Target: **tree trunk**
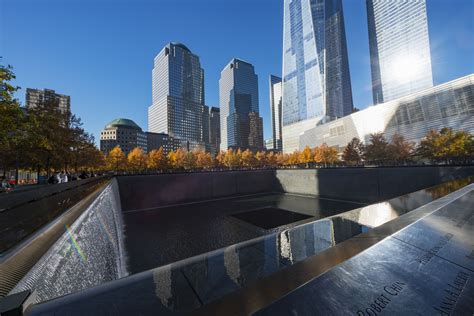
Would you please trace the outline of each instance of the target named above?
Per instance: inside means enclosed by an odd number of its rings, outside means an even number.
[[[39,182],[40,176],[40,166],[41,165],[37,164],[37,184],[40,184],[40,180]]]
[[[16,158],[15,171],[15,185],[18,185],[19,179],[19,153],[17,150],[16,154]]]

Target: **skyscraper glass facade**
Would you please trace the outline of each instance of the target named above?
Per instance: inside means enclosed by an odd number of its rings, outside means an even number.
[[[153,103],[148,109],[148,128],[151,133],[167,133],[172,137],[191,142],[194,147],[201,145],[203,149],[208,149],[209,136],[208,109],[204,104],[204,72],[200,65],[199,57],[191,52],[185,45],[178,43],[170,43],[155,57],[152,75],[152,99]]]
[[[256,129],[260,128],[261,119],[258,115],[259,111],[258,94],[258,79],[251,64],[238,59],[234,59],[222,70],[219,83],[220,95],[221,141],[220,150],[226,150],[229,148],[238,148],[245,149],[249,147],[249,137],[258,137],[263,134]],[[263,148],[263,135],[261,140],[251,139],[250,144],[260,144]],[[251,127],[251,123],[255,125]],[[251,128],[253,132],[250,134]],[[255,117],[255,113],[258,118]]]
[[[282,95],[282,82],[281,78],[273,75],[270,75],[270,104],[272,127],[272,136],[273,134],[272,143],[272,149],[278,150],[282,150]]]
[[[367,9],[371,63],[371,68],[374,104],[386,102],[433,86],[428,26],[425,0],[394,0],[390,1],[384,0],[367,0]]]
[[[329,120],[351,114],[353,106],[342,5],[342,0],[284,0],[284,7],[283,72],[283,102],[282,106],[283,146],[284,151],[292,151],[299,148],[298,135],[307,128],[315,125],[324,120]]]

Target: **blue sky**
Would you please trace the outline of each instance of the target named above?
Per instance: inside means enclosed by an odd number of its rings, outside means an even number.
[[[268,87],[269,74],[281,75],[283,0],[42,0],[0,0],[0,55],[5,63],[12,64],[17,77],[16,84],[24,88],[16,95],[23,104],[25,87],[49,88],[71,96],[73,112],[83,119],[85,128],[97,137],[106,123],[118,117],[130,118],[147,130],[147,109],[151,102],[151,73],[154,57],[168,41],[184,42],[198,56],[205,71],[206,105],[218,106],[218,82],[221,70],[234,56],[253,63],[259,77],[260,111],[264,119],[265,138],[271,138]],[[439,84],[474,72],[474,0],[427,0],[434,83]],[[354,103],[357,108],[364,108],[372,103],[365,0],[343,0]]]

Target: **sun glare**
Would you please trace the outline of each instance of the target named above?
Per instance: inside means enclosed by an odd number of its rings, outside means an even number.
[[[404,56],[396,59],[392,65],[392,70],[393,78],[399,82],[404,83],[409,82],[415,79],[419,75],[421,68],[421,59],[414,56]]]

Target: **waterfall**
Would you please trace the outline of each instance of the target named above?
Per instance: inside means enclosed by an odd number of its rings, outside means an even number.
[[[123,226],[119,193],[117,181],[113,179],[110,183],[72,225],[64,227],[64,233],[12,290],[10,294],[22,291],[27,289],[36,290],[37,296],[36,302],[40,302],[88,288],[129,275],[127,274],[125,261],[126,259],[123,241]]]

